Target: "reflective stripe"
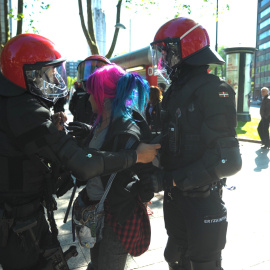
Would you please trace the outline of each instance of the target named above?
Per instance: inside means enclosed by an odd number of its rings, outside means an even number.
[[[180,37],[180,41],[181,40],[187,35],[199,26],[201,25],[199,24],[198,24],[194,26],[186,32]]]

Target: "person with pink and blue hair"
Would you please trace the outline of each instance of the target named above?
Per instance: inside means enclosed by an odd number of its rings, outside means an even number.
[[[105,220],[102,235],[103,239],[90,249],[91,259],[87,269],[102,270],[120,270],[125,268],[128,252],[133,256],[138,256],[145,252],[148,248],[150,243],[150,223],[145,204],[151,200],[154,195],[152,187],[151,176],[153,169],[152,163],[135,165],[128,170],[121,171],[117,174],[113,182],[105,202]],[[134,73],[128,73],[119,66],[113,64],[104,66],[96,70],[88,79],[86,84],[87,92],[91,94],[89,100],[91,104],[93,112],[97,114],[97,117],[90,135],[85,142],[87,146],[105,151],[119,151],[126,148],[127,143],[132,139],[132,144],[131,149],[135,149],[140,142],[149,142],[151,139],[151,133],[144,117],[144,113],[148,101],[149,89],[149,83],[139,75]],[[80,194],[87,200],[89,204],[95,204],[100,200],[104,192],[109,176],[90,178],[86,186]]]

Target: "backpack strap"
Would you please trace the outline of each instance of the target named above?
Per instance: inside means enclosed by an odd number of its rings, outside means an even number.
[[[108,181],[106,186],[105,191],[100,201],[96,206],[97,210],[98,213],[104,211],[104,202],[110,189],[114,179],[117,173],[112,173]],[[136,140],[132,135],[128,140],[126,144],[125,149],[130,149],[132,146],[136,141]]]

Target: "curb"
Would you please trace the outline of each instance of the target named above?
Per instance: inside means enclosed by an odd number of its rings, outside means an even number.
[[[261,140],[251,139],[245,138],[241,138],[237,137],[238,140],[240,141],[249,142],[256,143],[260,143],[261,145]]]

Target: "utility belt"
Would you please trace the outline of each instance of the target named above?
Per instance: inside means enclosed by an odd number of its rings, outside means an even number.
[[[222,179],[222,180],[213,183],[209,185],[204,186],[188,191],[183,191],[179,189],[176,187],[172,187],[168,189],[167,188],[167,193],[171,200],[172,200],[180,194],[187,197],[196,198],[204,198],[208,197],[211,193],[217,192],[220,197],[222,197],[223,186],[225,185],[226,179]]]
[[[10,233],[14,233],[18,235],[23,242],[29,239],[24,238],[24,233],[27,232],[29,233],[32,241],[37,252],[42,255],[43,259],[41,260],[37,269],[44,270],[70,270],[67,264],[67,260],[78,255],[78,253],[75,246],[71,246],[67,251],[63,252],[58,241],[59,245],[55,245],[52,247],[45,249],[40,249],[39,242],[33,230],[33,228],[37,226],[38,223],[36,218],[34,217],[15,222],[14,218],[6,218],[5,214],[5,210],[0,209],[0,247],[2,248],[6,246],[8,242],[9,236]]]
[[[5,247],[7,243],[9,234],[9,231],[14,222],[14,218],[6,218],[4,214],[4,209],[1,209],[0,207],[0,247]]]
[[[4,203],[4,206],[5,214],[8,218],[21,219],[22,219],[34,216],[38,211],[40,208],[40,201],[39,199],[29,203],[18,206],[11,206],[10,204],[6,203]]]
[[[39,200],[32,201],[34,202],[14,207],[7,203],[4,203],[3,208],[0,208],[0,247],[5,247],[7,243],[11,227],[13,228],[17,221],[22,220],[26,220],[30,218],[30,217],[33,218],[40,208],[40,204]]]

